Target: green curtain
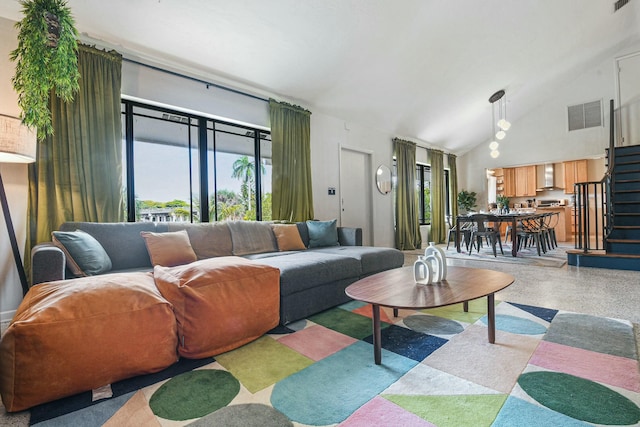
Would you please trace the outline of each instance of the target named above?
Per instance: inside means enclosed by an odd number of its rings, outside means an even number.
[[[441,150],[427,149],[429,159],[431,168],[431,207],[432,211],[431,216],[430,240],[440,244],[445,241],[447,232],[445,214],[446,204],[446,184],[444,178],[444,154]]]
[[[272,160],[273,164],[272,173],[272,219],[285,220],[294,222],[308,220],[314,218],[312,188],[310,150],[310,112],[299,107],[270,99],[270,113],[272,148]]]
[[[395,237],[396,248],[403,250],[421,249],[422,241],[419,226],[419,219],[418,204],[416,188],[416,144],[396,138],[393,140],[394,146],[394,153],[396,158],[397,174],[395,213],[396,220]]]
[[[449,175],[450,187],[450,201],[452,221],[451,225],[455,225],[455,219],[458,214],[457,193],[458,195],[458,182],[456,160],[456,155],[452,154],[448,154],[448,162],[450,171]]]
[[[120,94],[122,56],[116,52],[105,52],[89,46],[79,45],[78,54],[78,65],[81,77],[79,82],[80,88],[73,101],[66,104],[52,93],[49,102],[54,130],[54,134],[38,144],[36,163],[29,165],[29,243],[32,247],[37,243],[51,240],[51,231],[58,229],[63,222],[72,221],[115,222],[124,220],[122,176],[122,142]]]

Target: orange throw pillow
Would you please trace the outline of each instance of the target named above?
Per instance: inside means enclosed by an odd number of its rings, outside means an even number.
[[[192,247],[186,230],[172,232],[160,233],[141,231],[140,234],[145,240],[148,252],[153,266],[157,265],[170,267],[190,263],[198,259]]]
[[[297,226],[294,224],[271,224],[274,234],[276,238],[279,251],[303,250],[307,249],[302,240]]]

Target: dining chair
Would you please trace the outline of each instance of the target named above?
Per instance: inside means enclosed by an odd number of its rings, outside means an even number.
[[[481,214],[476,214],[471,216],[474,225],[471,232],[469,256],[472,252],[474,244],[477,248],[477,252],[479,253],[483,238],[491,245],[493,251],[494,257],[497,257],[496,245],[498,244],[500,248],[500,252],[504,255],[500,233],[500,221],[495,215]]]
[[[460,225],[459,235],[461,240],[461,245],[463,241],[468,251],[469,249],[472,228],[471,226],[472,224],[468,222],[462,222]],[[454,223],[455,219],[450,214],[446,218],[448,226],[447,240],[447,244],[446,248],[448,251],[451,240],[455,242],[455,238],[457,229],[456,223]]]
[[[540,255],[547,252],[547,245],[545,239],[544,219],[544,215],[541,216],[522,220],[522,229],[518,233],[518,249],[536,245],[537,254]]]
[[[551,212],[546,214],[543,218],[543,231],[545,239],[546,244],[549,249],[554,249],[558,246],[555,228],[559,220],[559,212]]]

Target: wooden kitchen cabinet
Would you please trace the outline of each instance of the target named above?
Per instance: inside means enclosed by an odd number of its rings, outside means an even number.
[[[588,160],[577,160],[575,161],[571,161],[563,162],[564,170],[564,190],[565,194],[573,194],[574,190],[574,184],[581,182],[588,182]]]
[[[507,197],[514,197],[516,192],[515,169],[513,168],[503,168],[504,174],[503,178],[504,182],[504,188],[503,195]]]
[[[493,174],[496,179],[496,196],[516,197],[516,168],[497,168],[493,170]],[[534,176],[534,184],[533,182],[534,190],[534,196],[535,194],[535,173]]]
[[[536,197],[536,165],[520,167],[515,168],[514,174],[515,176],[515,196],[518,197],[532,196]]]

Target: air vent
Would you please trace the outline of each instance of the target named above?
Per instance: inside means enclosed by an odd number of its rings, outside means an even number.
[[[568,107],[568,128],[570,132],[576,130],[602,126],[602,105],[600,100],[571,106]]]
[[[614,12],[616,12],[628,3],[629,3],[630,0],[619,0],[614,3]]]

